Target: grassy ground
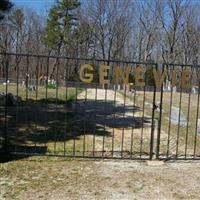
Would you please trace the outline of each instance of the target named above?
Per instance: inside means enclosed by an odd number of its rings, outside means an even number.
[[[196,131],[196,127],[197,111],[199,117],[198,104],[198,94],[191,94],[189,98],[189,93],[183,93],[180,101],[180,97],[181,93],[177,92],[178,93],[172,93],[172,97],[170,92],[163,92],[163,108],[161,124],[161,138],[160,149],[161,153],[165,156],[168,154],[170,156],[178,154],[184,156],[194,156],[194,149],[196,148],[195,154],[199,156],[200,154],[200,140],[199,135]],[[170,104],[172,98],[172,106],[179,108],[183,111],[184,116],[185,116],[188,123],[188,127],[179,126],[170,122],[169,120],[170,112]],[[144,105],[146,115],[152,115],[152,107],[151,107],[153,100],[153,92],[146,92],[145,97],[145,107]],[[136,106],[143,107],[144,93],[142,92],[136,92]],[[160,92],[156,92],[156,100],[157,106],[160,101]],[[155,118],[159,120],[159,111],[155,111]],[[129,98],[133,99],[133,95],[128,95]],[[155,140],[156,138],[157,130],[155,133]],[[181,101],[181,105],[180,104]]]
[[[8,106],[7,129],[7,135],[10,142],[10,147],[13,151],[27,153],[55,153],[55,150],[62,154],[64,151],[64,141],[67,141],[70,137],[70,135],[63,134],[62,130],[69,130],[70,120],[68,126],[65,122],[67,117],[72,121],[75,117],[75,113],[72,112],[72,105],[75,100],[77,96],[83,89],[76,87],[67,87],[67,91],[65,87],[59,87],[58,90],[54,89],[48,89],[47,92],[45,87],[40,86],[37,91],[26,91],[23,85],[19,85],[18,90],[18,96],[22,97],[22,101],[16,106]],[[9,84],[7,89],[8,93],[17,94],[17,89],[15,84]],[[1,107],[1,120],[4,121],[4,107]],[[0,91],[5,91],[5,86],[1,86]],[[1,127],[4,133],[4,125],[2,122]],[[68,148],[73,148],[69,146]]]
[[[145,104],[144,101],[144,92],[136,91],[135,102],[134,108],[134,94],[127,93],[125,100],[122,92],[117,92],[116,99],[117,104],[114,107],[114,90],[107,90],[107,99],[105,103],[105,90],[98,89],[96,101],[95,99],[95,89],[87,88],[78,86],[65,88],[59,86],[58,90],[54,89],[49,89],[46,91],[45,87],[40,86],[37,91],[29,91],[28,94],[23,86],[19,84],[18,93],[23,101],[16,107],[9,107],[8,112],[8,137],[11,144],[12,150],[17,152],[67,155],[88,156],[113,156],[109,153],[113,151],[117,157],[122,156],[129,157],[133,154],[141,156],[141,155],[148,156],[150,148],[151,124],[153,92],[145,92]],[[191,94],[189,103],[189,94],[182,92],[181,109],[188,120],[188,128],[175,125],[171,123],[169,128],[169,118],[171,94],[166,92],[163,94],[163,111],[161,125],[161,140],[160,151],[162,155],[166,155],[173,156],[177,154],[189,156],[194,154],[195,142],[196,144],[196,155],[200,155],[200,139],[198,135],[196,137],[197,94]],[[180,97],[180,92],[172,95],[172,106],[179,107]],[[8,85],[8,91],[16,96],[16,85],[12,83]],[[156,92],[156,102],[160,102],[160,92]],[[157,124],[154,135],[154,144],[156,144],[157,134]],[[4,111],[2,107],[1,112],[1,118],[3,121]],[[155,112],[155,119],[159,118],[159,112]],[[5,91],[5,86],[1,86],[0,91]],[[2,122],[1,125],[3,130],[4,126]]]
[[[114,90],[108,90],[105,103],[105,90],[98,88],[96,100],[95,97],[96,89],[87,88],[83,87],[78,89],[70,87],[66,91],[66,87],[61,87],[57,90],[48,88],[46,100],[46,90],[43,86],[38,88],[38,92],[32,91],[27,94],[25,88],[20,85],[18,94],[23,100],[17,107],[8,107],[8,138],[10,142],[10,146],[14,152],[51,154],[85,156],[105,156],[128,157],[136,155],[148,157],[149,145],[149,127],[145,128],[145,121],[149,121],[149,119],[143,119],[137,114],[142,109],[135,108],[132,102],[126,102],[124,107],[124,97],[117,92],[116,99],[114,103]],[[16,84],[8,84],[8,93],[16,94]],[[5,91],[5,86],[0,89],[0,91]],[[144,137],[141,141],[141,131]],[[2,117],[3,119],[4,110],[2,110]],[[133,119],[133,112],[136,113]]]
[[[50,199],[104,199],[199,199],[200,193],[200,187],[199,183],[200,177],[200,166],[198,162],[187,163],[181,162],[172,163],[168,162],[162,166],[149,166],[144,162],[128,161],[110,161],[80,160],[73,160],[56,158],[36,157],[18,160],[0,164],[0,199],[5,200],[18,199],[22,200],[27,199],[39,199],[43,200]]]

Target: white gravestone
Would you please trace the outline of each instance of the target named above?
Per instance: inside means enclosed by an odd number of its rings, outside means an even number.
[[[183,110],[180,110],[180,109],[176,107],[172,107],[171,110],[171,118],[170,120],[172,124],[179,125],[185,127],[187,126],[187,120],[182,111]],[[179,116],[180,114],[180,119],[179,120]],[[178,112],[180,111],[180,113]]]
[[[171,82],[168,81],[167,91],[169,91],[170,93],[171,89]]]
[[[176,86],[174,86],[173,89],[173,93],[176,93],[177,89],[176,91]]]
[[[163,84],[163,91],[165,92],[169,92],[171,90],[171,86],[169,81],[167,79],[165,84]]]
[[[166,86],[163,85],[163,92],[166,92],[167,91]]]
[[[197,93],[197,91],[196,87],[192,87],[192,93],[195,94]]]

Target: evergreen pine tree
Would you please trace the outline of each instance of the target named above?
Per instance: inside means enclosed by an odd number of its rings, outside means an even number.
[[[0,3],[0,19],[1,21],[4,17],[4,12],[8,11],[12,8],[13,4],[8,0],[1,0]]]
[[[70,35],[71,33],[74,29],[76,25],[76,19],[73,13],[73,10],[80,6],[80,3],[76,0],[57,0],[56,4],[51,8],[49,14],[47,22],[46,31],[46,35],[44,39],[45,44],[50,48],[58,51],[56,52],[60,54],[60,50],[62,46],[62,45],[67,44],[70,39]]]

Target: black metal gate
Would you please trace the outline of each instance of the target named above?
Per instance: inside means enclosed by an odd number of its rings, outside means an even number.
[[[0,71],[0,131],[0,145],[1,151],[14,154],[33,155],[46,155],[76,157],[132,159],[151,159],[155,157],[161,159],[198,158],[199,153],[198,123],[199,101],[199,82],[197,66],[189,65],[179,65],[163,64],[163,71],[166,70],[167,75],[161,88],[156,88],[154,79],[153,70],[158,68],[156,63],[131,62],[107,60],[63,57],[24,54],[2,53],[0,56],[1,60]],[[174,76],[172,72],[175,68],[179,70],[178,77],[186,67],[192,72],[190,79],[192,87],[183,90],[178,83],[173,87],[169,87],[169,83]],[[89,84],[80,80],[80,71],[82,65],[90,65],[92,70],[86,68],[87,78],[93,78]],[[100,70],[101,65],[109,66],[109,70],[104,71],[104,84],[98,83],[101,79]],[[177,124],[173,124],[176,111],[180,111],[177,115]],[[130,84],[126,84],[127,74]],[[136,72],[139,68],[139,73],[136,77]],[[130,70],[126,75],[126,69]]]
[[[199,159],[200,153],[200,136],[199,103],[199,94],[200,76],[199,65],[194,64],[192,65],[172,64],[165,63],[163,66],[163,71],[165,70],[167,74],[167,78],[165,83],[165,87],[162,88],[161,93],[160,104],[161,106],[159,118],[159,126],[157,146],[157,158],[162,159]]]

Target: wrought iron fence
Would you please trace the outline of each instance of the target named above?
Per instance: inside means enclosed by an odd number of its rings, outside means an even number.
[[[174,82],[174,86],[170,86],[167,90],[167,85],[161,92],[161,102],[160,100],[161,109],[159,121],[160,125],[160,130],[158,131],[157,154],[157,158],[172,159],[199,159],[200,153],[199,135],[200,131],[199,116],[199,79],[200,81],[199,72],[200,66],[195,64],[193,65],[171,64],[165,63],[167,64],[163,64],[163,68],[167,73],[167,83]]]
[[[198,119],[199,113],[199,65],[185,65],[163,64],[162,68],[166,75],[161,87],[156,87],[153,70],[159,70],[158,64],[154,63],[131,62],[108,60],[62,57],[39,55],[5,53],[0,55],[0,114],[1,126],[0,145],[1,151],[25,155],[46,155],[76,157],[133,159],[151,159],[155,157],[161,159],[198,159],[199,153]],[[92,77],[92,82],[86,83],[80,81],[80,69],[84,64],[91,65],[93,70],[85,69]],[[184,89],[180,86],[180,77],[186,68],[191,72],[189,78],[192,87]],[[145,71],[143,80],[138,81],[145,81],[145,85],[136,86],[135,70],[141,66]],[[133,84],[123,84],[123,78],[116,82],[116,68],[121,68],[120,75],[125,77],[125,69],[130,68],[128,80]],[[101,65],[105,65],[111,68],[104,74],[109,83],[105,84],[99,84],[100,76],[99,70]],[[177,82],[173,86],[168,84],[176,77]],[[178,74],[173,73],[175,69],[179,70]]]

